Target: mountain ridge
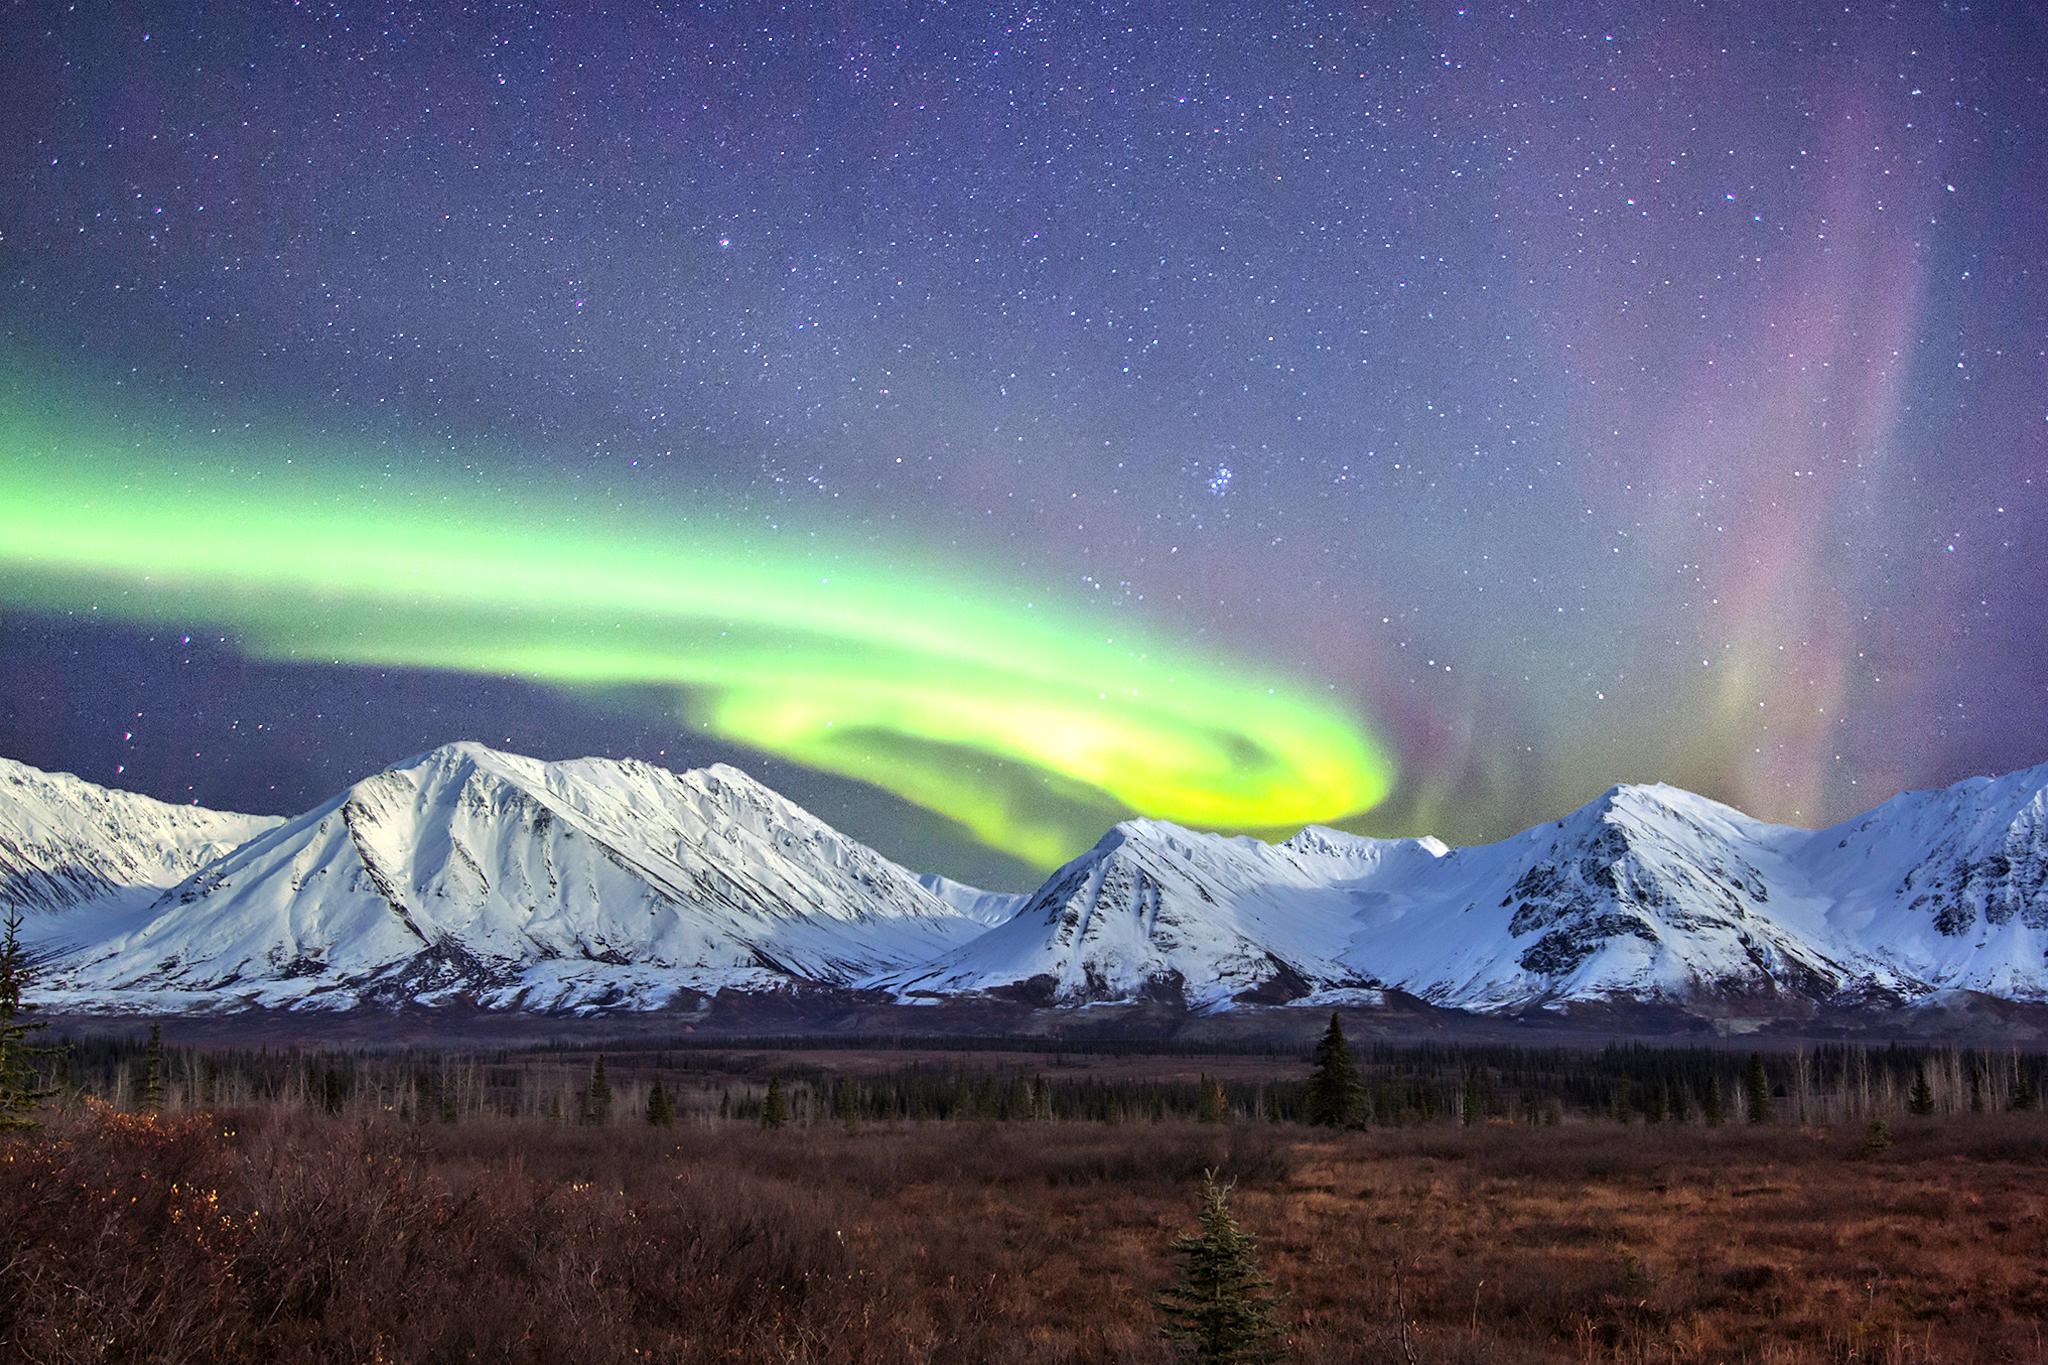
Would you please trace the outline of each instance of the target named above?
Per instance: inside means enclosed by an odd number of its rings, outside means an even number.
[[[676,772],[632,759],[537,760],[460,741],[403,759],[289,820],[181,808],[0,760],[0,900],[32,912],[50,1002],[76,1009],[348,1008],[421,1004],[548,1012],[697,1008],[724,993],[934,1003],[979,999],[1041,1008],[1139,1002],[1205,1013],[1259,1005],[1359,1003],[1396,991],[1442,1009],[1491,1014],[1644,1003],[1709,1014],[1797,1016],[1836,1006],[1905,1006],[1963,993],[2048,1004],[2048,764],[1901,795],[1823,831],[1776,825],[1668,784],[1618,784],[1570,813],[1491,844],[1453,847],[1431,838],[1376,839],[1312,825],[1277,843],[1132,817],[1027,893],[990,892],[901,867],[728,764]]]

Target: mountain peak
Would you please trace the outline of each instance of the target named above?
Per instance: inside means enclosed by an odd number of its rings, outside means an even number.
[[[989,893],[906,871],[728,763],[677,772],[636,759],[538,760],[459,740],[400,761],[289,822],[173,806],[0,759],[0,903],[33,909],[54,997],[87,1010],[454,1001],[530,1009],[650,1008],[722,990],[877,989],[908,999],[982,993],[1043,1004],[1152,999],[1205,1009],[1295,1001],[1320,1004],[1391,986],[1449,1008],[1496,1011],[1592,1000],[1658,1000],[1704,1008],[1910,1000],[1953,990],[2048,1002],[2048,764],[1899,797],[1840,827],[1815,833],[1766,824],[1710,799],[1661,783],[1615,785],[1569,815],[1494,844],[1451,850],[1435,839],[1376,839],[1312,825],[1277,844],[1138,816],[1121,822],[1027,897]]]

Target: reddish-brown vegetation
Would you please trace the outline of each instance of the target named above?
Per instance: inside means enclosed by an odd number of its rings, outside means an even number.
[[[1280,1290],[1294,1360],[1978,1361],[2040,1359],[2048,1290],[2048,1193],[2040,1118],[1998,1114],[1898,1123],[1891,1152],[1865,1158],[1859,1130],[1568,1123],[1558,1127],[1434,1127],[1338,1135],[1260,1123],[816,1124],[776,1133],[705,1119],[667,1130],[506,1119],[423,1124],[272,1106],[147,1118],[84,1102],[0,1149],[0,1358],[53,1362],[175,1360],[1161,1361],[1151,1297],[1168,1274],[1167,1241],[1188,1224],[1200,1170],[1213,1165],[1239,1177],[1235,1206]]]

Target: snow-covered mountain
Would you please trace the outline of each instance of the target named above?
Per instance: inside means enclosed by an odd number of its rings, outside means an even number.
[[[1598,1002],[1648,1002],[1755,1018],[1920,1001],[1959,991],[2048,1004],[2048,766],[1901,796],[1833,830],[1777,827],[1671,786],[1619,786],[1563,818],[1491,845],[1452,849],[1433,839],[1378,840],[1313,826],[1278,844],[1127,820],[1029,894],[989,892],[901,868],[728,766],[683,772],[593,758],[551,764],[459,743],[404,761],[290,821],[178,808],[13,764],[0,765],[0,890],[32,914],[49,1003],[76,1008],[178,1009],[456,1002],[537,1010],[650,1009],[725,992],[834,992],[911,1004],[976,997],[1048,1006],[1156,1000],[1206,1010],[1254,1004],[1354,1002],[1396,989],[1443,1008],[1499,1012]]]
[[[917,880],[921,886],[958,912],[991,928],[1009,919],[1030,897],[1029,893],[993,891],[971,886],[937,874],[918,874]]]
[[[1206,1008],[1234,1002],[1287,1001],[1322,988],[1372,986],[1370,978],[1344,961],[1345,928],[1355,918],[1354,879],[1384,868],[1411,873],[1444,852],[1434,841],[1374,841],[1316,828],[1276,846],[1251,838],[1198,833],[1156,820],[1123,821],[1086,853],[1060,869],[1003,924],[936,960],[887,979],[888,987],[911,1000],[983,991],[1040,1004],[1159,998]]]
[[[275,817],[251,816],[170,804],[130,792],[106,789],[68,774],[46,772],[12,760],[0,759],[0,912],[11,908],[25,915],[55,915],[82,906],[147,901],[209,861],[281,822]]]
[[[680,991],[846,984],[939,953],[986,928],[921,887],[913,875],[727,766],[678,774],[642,763],[587,759],[552,764],[457,743],[405,761],[214,860],[166,894],[147,923],[63,958],[49,973],[57,999],[145,992],[176,1000],[333,1006],[465,998],[487,1005],[551,1009],[613,1004],[662,1005]]]
[[[1797,858],[1826,914],[1826,928],[1915,990],[1969,990],[2005,998],[2048,999],[2048,764],[1994,778],[1973,778],[1942,789],[1905,793],[1838,827],[1807,836]]]

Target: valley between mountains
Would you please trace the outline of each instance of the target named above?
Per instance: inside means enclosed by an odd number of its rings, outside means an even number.
[[[991,893],[900,867],[728,765],[678,773],[632,760],[544,762],[461,742],[405,760],[289,820],[185,808],[0,760],[0,904],[18,910],[40,966],[36,999],[56,1012],[177,1014],[413,1008],[565,1014],[701,1011],[718,999],[851,1000],[903,1006],[979,1001],[1051,1011],[1136,1003],[1206,1015],[1267,1007],[1373,1007],[1394,999],[1483,1016],[1547,1016],[1591,1008],[1656,1007],[1703,1018],[1785,1019],[1827,1011],[1898,1012],[1968,1001],[2048,1003],[2048,766],[1907,794],[1821,832],[1773,825],[1671,786],[1618,786],[1571,814],[1490,845],[1454,848],[1432,839],[1373,839],[1312,826],[1279,843],[1126,820],[1028,894]]]

